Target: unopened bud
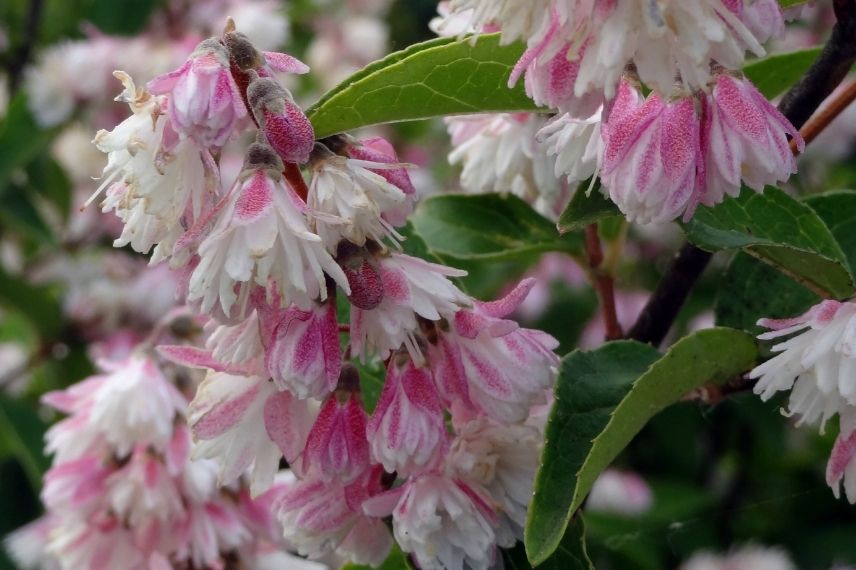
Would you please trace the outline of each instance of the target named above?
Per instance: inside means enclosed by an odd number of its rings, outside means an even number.
[[[248,99],[256,121],[264,133],[269,143],[285,162],[302,164],[308,161],[315,144],[312,125],[301,109],[293,101],[290,94],[273,79],[268,77],[260,77],[254,73],[247,92]]]
[[[379,265],[367,247],[360,247],[346,240],[342,240],[337,247],[337,260],[347,279],[351,290],[349,301],[356,307],[363,310],[371,310],[377,307],[382,301],[384,297],[384,289]]]
[[[262,56],[245,35],[238,32],[229,32],[224,35],[224,42],[229,51],[230,59],[239,70],[244,71],[263,66],[264,61]]]

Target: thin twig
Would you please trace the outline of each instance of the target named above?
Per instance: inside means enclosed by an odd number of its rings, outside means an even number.
[[[800,129],[841,82],[856,61],[856,0],[834,0],[835,13],[838,20],[833,29],[832,35],[819,56],[802,78],[785,94],[778,108],[796,128]],[[674,259],[629,333],[627,337],[658,346],[666,336],[690,292],[710,261],[712,254],[686,243]],[[812,134],[812,138],[830,123],[828,123]]]
[[[800,131],[802,137],[807,145],[813,141],[816,137],[828,127],[830,123],[840,115],[856,98],[856,80],[854,80],[832,98],[828,104],[821,109],[808,120]],[[796,146],[796,141],[791,140],[791,148],[795,155],[799,153]]]
[[[585,241],[588,263],[591,270],[592,276],[602,309],[606,332],[606,340],[615,340],[623,337],[623,332],[617,317],[614,289],[614,278],[602,268],[604,259],[600,238],[598,234],[598,227],[595,223],[586,227],[585,236]]]

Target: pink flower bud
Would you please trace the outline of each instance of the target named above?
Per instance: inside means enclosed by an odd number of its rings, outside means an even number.
[[[228,51],[218,40],[211,38],[200,43],[185,63],[177,70],[157,77],[148,83],[149,90],[155,94],[170,94],[169,115],[174,128],[184,137],[190,137],[204,147],[222,147],[237,126],[238,120],[246,116],[246,110],[239,90],[230,73]]]
[[[694,97],[686,96],[667,102],[659,95],[653,92],[642,105],[637,98],[625,93],[631,87],[624,82],[621,87],[626,95],[619,95],[608,116],[603,131],[605,145],[602,166],[601,179],[611,198],[629,220],[644,224],[670,221],[685,213],[688,218],[695,206],[694,195],[700,168],[703,173],[700,139],[700,118]]]
[[[279,319],[272,331],[272,336],[262,341],[265,346],[265,366],[278,389],[289,391],[301,399],[326,396],[335,388],[342,366],[342,355],[339,339],[335,302],[326,302],[314,305],[308,312],[294,306],[279,312]]]
[[[345,483],[351,482],[361,474],[369,466],[369,450],[366,435],[367,416],[358,396],[345,390],[341,390],[330,397],[323,406],[310,432],[303,455],[303,464],[306,475],[326,480],[335,478]]]
[[[256,76],[250,83],[246,93],[256,121],[270,144],[282,158],[286,162],[302,164],[307,162],[315,144],[313,127],[301,109],[294,102],[290,94],[272,78]]]
[[[384,286],[382,281],[380,268],[374,257],[368,249],[359,247],[347,241],[341,241],[338,246],[336,259],[345,275],[351,289],[349,300],[353,306],[363,310],[371,310],[377,307],[382,301],[384,297]]]
[[[406,475],[418,468],[430,465],[447,438],[440,398],[429,369],[425,367],[417,368],[411,359],[405,356],[406,361],[400,366],[394,357],[388,366],[387,378],[377,406],[368,424],[368,435],[374,460],[382,463],[387,471]]]

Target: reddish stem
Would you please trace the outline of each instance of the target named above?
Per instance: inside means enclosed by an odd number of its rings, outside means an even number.
[[[830,123],[842,113],[856,98],[856,80],[849,83],[838,93],[832,98],[830,98],[828,104],[815,113],[805,124],[800,132],[807,146],[810,143],[821,133],[828,127]],[[792,152],[796,155],[799,154],[794,139],[790,144]]]
[[[602,265],[604,257],[596,223],[586,227],[585,236],[585,242],[588,261],[595,281],[595,286],[603,313],[606,330],[606,340],[615,340],[623,337],[623,332],[617,316],[615,301],[614,281],[612,276],[602,270]]]

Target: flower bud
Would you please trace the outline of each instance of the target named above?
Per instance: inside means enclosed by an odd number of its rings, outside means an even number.
[[[251,71],[252,78],[247,91],[247,97],[257,123],[271,145],[284,161],[301,164],[307,162],[314,146],[314,131],[308,119],[299,107],[294,103],[290,94],[272,78],[259,76]]]

